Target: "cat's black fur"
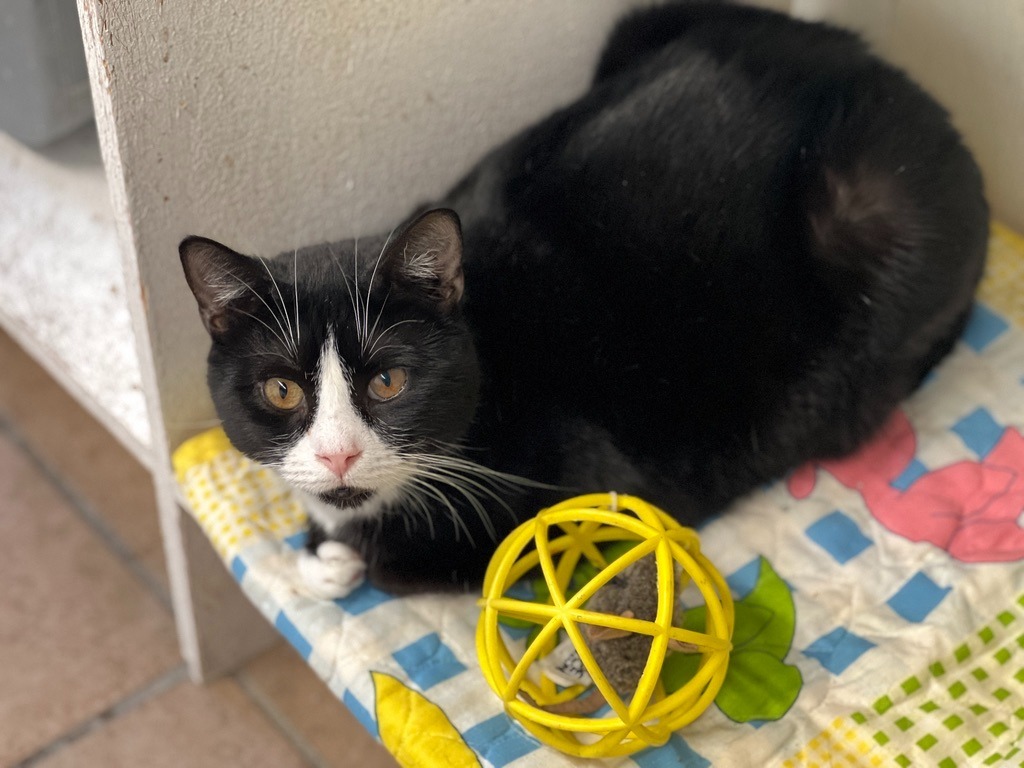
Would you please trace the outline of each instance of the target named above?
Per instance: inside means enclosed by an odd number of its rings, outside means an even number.
[[[492,151],[438,206],[456,210],[462,221],[464,294],[459,302],[458,242],[435,246],[453,251],[432,283],[404,268],[410,244],[432,237],[422,221],[388,244],[369,296],[370,317],[381,311],[380,328],[413,318],[389,333],[387,354],[368,363],[358,349],[343,271],[353,274],[353,243],[312,247],[271,262],[287,305],[294,291],[302,330],[298,365],[283,366],[266,306],[243,294],[211,320],[210,387],[233,444],[254,458],[274,463],[277,442],[299,433],[317,406],[285,419],[255,402],[258,381],[287,373],[313,390],[317,357],[331,322],[339,329],[340,354],[354,368],[353,393],[367,422],[394,444],[444,452],[438,441],[462,445],[460,455],[484,466],[564,488],[500,487],[513,515],[482,494],[499,534],[558,498],[577,492],[614,489],[642,495],[691,525],[725,508],[733,499],[809,459],[843,455],[868,438],[952,346],[965,324],[987,244],[987,212],[979,171],[940,107],[899,71],[879,61],[850,33],[744,7],[694,2],[642,11],[620,22],[600,61],[594,86],[585,96]],[[391,588],[457,587],[479,578],[494,546],[477,514],[458,492],[446,492],[473,535],[474,547],[439,503],[432,510],[433,535],[418,513],[399,508],[380,519],[352,521],[337,536],[364,553],[372,579]],[[411,370],[410,390],[383,411],[361,395],[370,375],[393,364]],[[181,249],[194,290],[205,280],[199,252],[213,264],[226,258],[212,242],[190,240]],[[364,292],[385,237],[360,240],[360,280]],[[260,267],[245,275],[272,304],[277,294]]]

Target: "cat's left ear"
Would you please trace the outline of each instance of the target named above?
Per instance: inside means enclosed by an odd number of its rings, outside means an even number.
[[[386,255],[388,275],[392,281],[433,300],[446,312],[452,311],[460,302],[464,288],[464,278],[462,266],[462,238],[460,221],[456,213],[448,209],[434,209],[419,216],[389,245]]]

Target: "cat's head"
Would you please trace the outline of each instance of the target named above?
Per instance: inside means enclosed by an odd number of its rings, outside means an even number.
[[[275,468],[293,485],[333,506],[370,513],[404,498],[430,469],[429,464],[463,438],[474,416],[480,380],[472,339],[459,311],[463,288],[461,232],[457,216],[449,210],[426,212],[394,236],[304,248],[267,260],[243,256],[216,242],[191,236],[180,244],[181,263],[212,341],[207,378],[216,409],[233,444],[250,458]]]

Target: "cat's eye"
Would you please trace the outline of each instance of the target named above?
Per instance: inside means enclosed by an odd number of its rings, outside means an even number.
[[[263,383],[263,393],[268,403],[279,410],[292,411],[299,407],[304,401],[305,397],[302,388],[293,381],[281,378],[272,378]]]
[[[371,398],[378,401],[386,401],[397,397],[405,388],[408,381],[408,375],[406,370],[402,368],[391,368],[375,375],[370,381],[368,388],[368,393]]]

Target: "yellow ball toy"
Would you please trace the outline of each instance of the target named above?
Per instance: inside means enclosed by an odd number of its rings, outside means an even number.
[[[486,680],[505,705],[506,711],[541,741],[571,755],[586,757],[622,756],[666,743],[674,731],[692,722],[711,704],[725,679],[734,622],[734,604],[724,579],[701,553],[698,536],[659,509],[638,498],[614,493],[580,496],[550,507],[514,530],[498,548],[487,569],[476,637],[477,650]],[[630,612],[615,615],[588,610],[584,605],[617,575],[650,554],[656,566],[657,609],[652,621],[633,616]],[[617,636],[649,635],[650,651],[631,697],[620,695],[598,663],[584,636],[607,631]],[[589,677],[612,710],[608,718],[564,714],[565,704],[581,697],[587,685],[558,685],[544,670],[543,657],[555,649],[560,630],[567,635]],[[695,676],[667,696],[660,679],[663,662],[670,647],[701,655]],[[678,596],[691,581],[707,605],[703,632],[677,626]],[[538,565],[550,596],[546,604],[507,596],[508,590]],[[539,626],[539,632],[524,651],[513,652],[498,625],[503,618]],[[582,560],[590,563],[598,572],[567,599],[567,587]],[[622,541],[637,543],[609,563],[599,546]]]

